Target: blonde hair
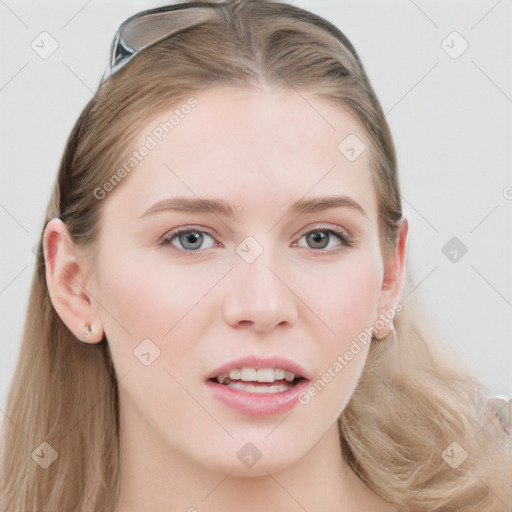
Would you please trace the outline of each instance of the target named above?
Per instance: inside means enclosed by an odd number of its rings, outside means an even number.
[[[372,176],[378,196],[379,228],[384,255],[393,251],[402,214],[394,144],[385,117],[356,52],[344,35],[327,21],[295,6],[264,0],[252,0],[210,9],[209,17],[141,52],[124,68],[102,83],[79,117],[69,137],[44,222],[58,216],[66,222],[73,243],[94,248],[103,201],[96,198],[93,191],[102,186],[123,161],[143,125],[152,116],[212,84],[244,88],[274,87],[311,93],[348,111],[368,135]],[[512,502],[509,479],[512,459],[510,449],[482,414],[485,388],[472,377],[448,365],[435,351],[436,335],[426,331],[421,323],[422,310],[408,300],[395,320],[398,344],[390,340],[372,341],[367,362],[355,392],[339,420],[343,455],[369,489],[404,512],[495,511]],[[9,512],[80,510],[86,512],[114,510],[119,489],[119,410],[117,380],[107,341],[92,345],[78,341],[53,309],[46,284],[42,229],[19,358],[6,403],[2,437],[0,507]],[[48,442],[58,453],[58,458],[47,470],[36,465],[30,455],[41,442]],[[443,460],[443,452],[455,442],[469,454],[462,466],[455,468]]]

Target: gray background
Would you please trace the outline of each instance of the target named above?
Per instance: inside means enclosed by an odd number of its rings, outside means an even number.
[[[446,342],[446,354],[456,351],[461,364],[470,368],[493,392],[512,395],[512,73],[510,63],[512,44],[512,6],[510,1],[425,1],[415,0],[374,1],[295,0],[292,4],[307,8],[329,19],[346,34],[358,50],[390,123],[398,154],[405,214],[410,220],[409,267],[414,277],[414,289],[406,292],[422,295]],[[42,228],[43,216],[67,136],[83,107],[93,94],[105,68],[112,36],[123,19],[142,9],[165,5],[165,1],[71,1],[49,2],[0,0],[1,67],[0,72],[1,145],[0,232],[2,243],[0,266],[0,408],[3,403],[19,350],[22,327],[35,260],[32,250]],[[453,236],[469,250],[454,263],[443,252],[443,247]],[[50,48],[50,37],[39,35],[46,30],[59,47],[44,59],[30,45]],[[465,40],[469,46],[460,56]]]

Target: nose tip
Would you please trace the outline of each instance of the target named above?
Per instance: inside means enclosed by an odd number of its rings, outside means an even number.
[[[253,266],[245,272],[240,272],[233,277],[232,286],[224,303],[223,314],[225,321],[234,328],[251,328],[256,331],[261,332],[269,331],[277,327],[290,327],[296,323],[298,314],[293,294],[289,290],[270,268],[263,264]]]

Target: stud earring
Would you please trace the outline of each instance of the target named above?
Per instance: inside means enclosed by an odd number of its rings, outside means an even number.
[[[83,332],[86,337],[92,334],[92,328],[90,324],[86,324],[84,327],[84,328]]]

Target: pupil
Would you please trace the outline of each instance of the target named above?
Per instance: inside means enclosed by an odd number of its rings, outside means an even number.
[[[319,248],[325,248],[327,244],[328,239],[328,235],[324,232],[316,231],[317,232],[313,232],[308,235],[310,239],[313,243],[313,245],[318,244],[322,247]]]
[[[197,233],[185,233],[180,235],[180,241],[185,248],[196,249],[200,247],[202,243],[202,239],[203,237],[201,234]],[[187,247],[188,242],[189,243],[193,245],[193,247]]]

